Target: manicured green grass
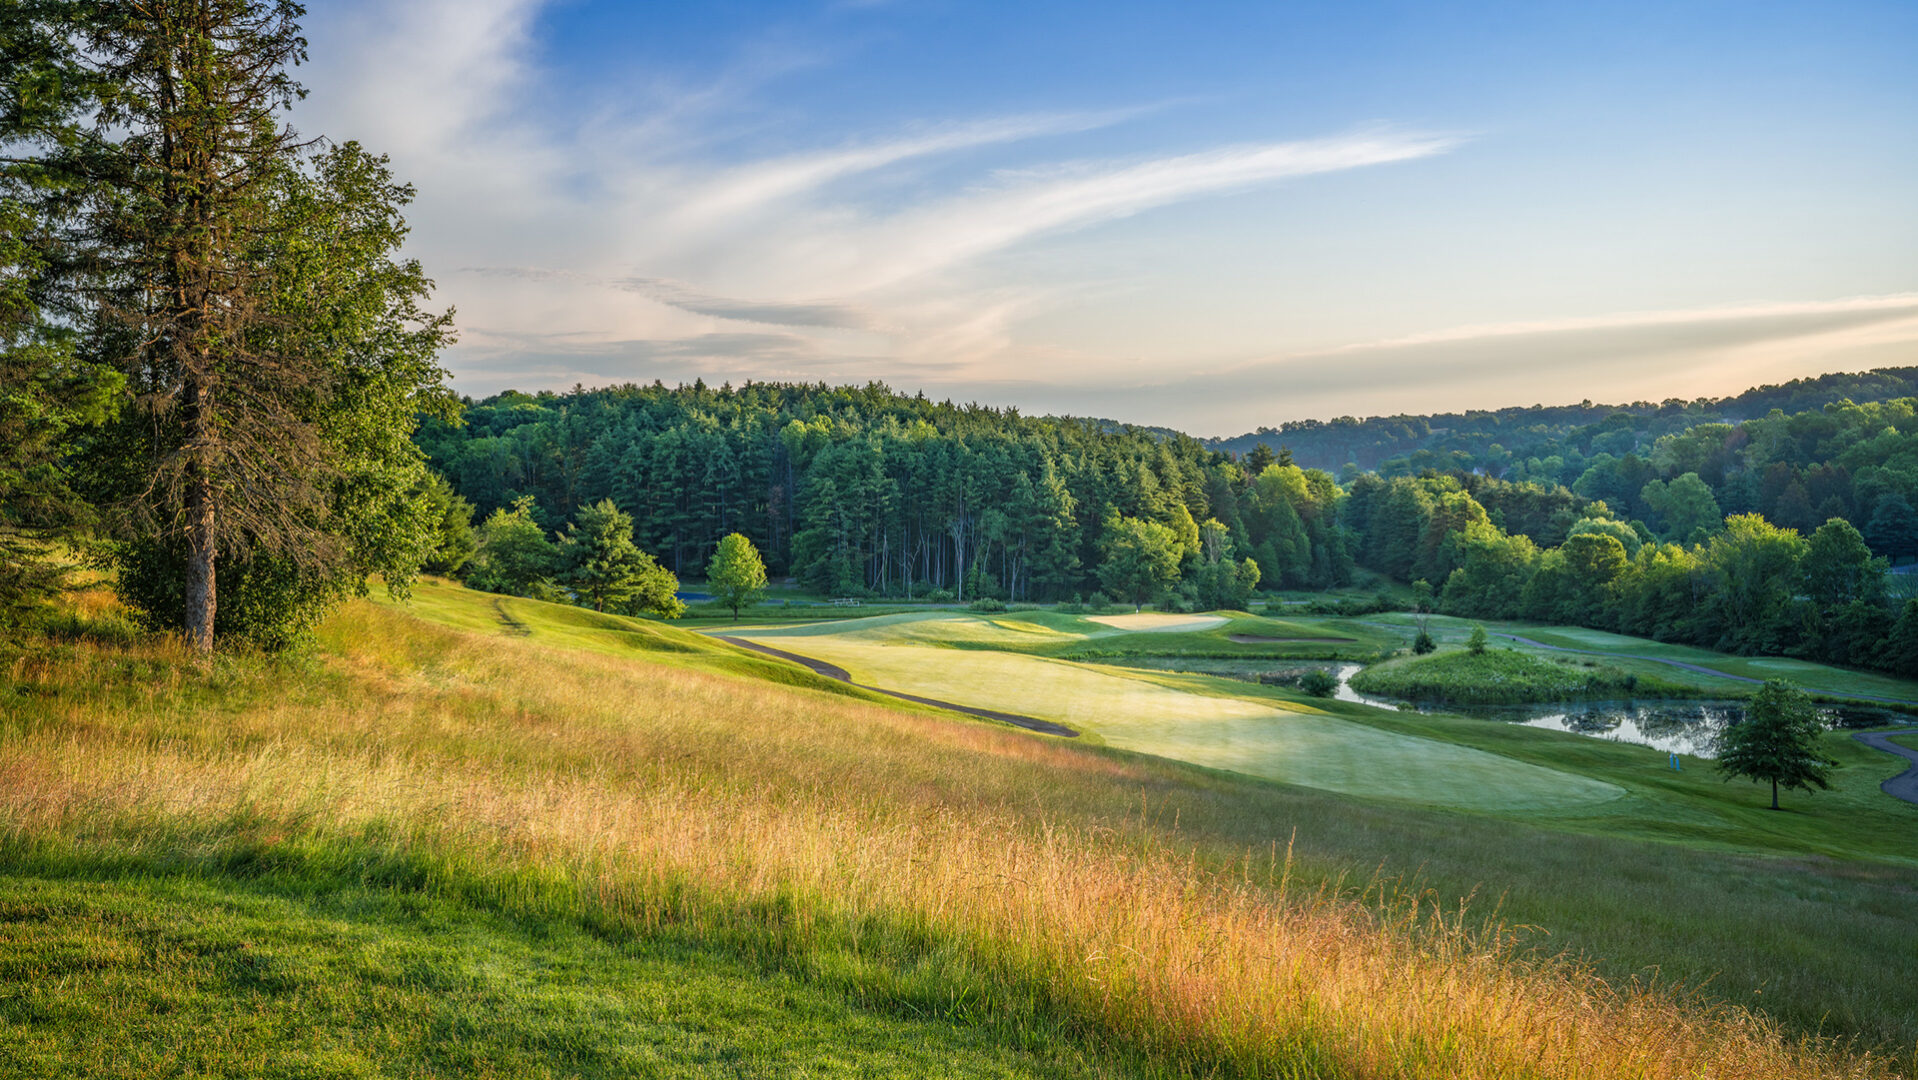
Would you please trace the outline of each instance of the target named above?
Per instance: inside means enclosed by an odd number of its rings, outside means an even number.
[[[940,648],[925,642],[963,640],[976,644],[1024,632],[954,617],[863,621],[831,627],[752,630],[740,636],[843,666],[859,683],[1064,723],[1111,746],[1343,793],[1484,810],[1549,813],[1584,809],[1620,795],[1614,786],[1454,745],[1413,739],[1348,723],[1300,700],[1245,699],[1237,683],[1199,677],[1157,676],[997,650]]]
[[[1367,667],[1353,676],[1349,685],[1362,693],[1414,702],[1461,705],[1501,705],[1630,697],[1679,697],[1691,695],[1691,689],[1663,679],[1646,678],[1588,659],[1545,656],[1503,648],[1490,648],[1480,654],[1465,650],[1449,650],[1422,657],[1402,658]]]
[[[1555,647],[1600,653],[1607,662],[1633,673],[1661,678],[1718,695],[1742,696],[1750,693],[1752,686],[1659,663],[1630,659],[1639,656],[1677,661],[1751,679],[1786,678],[1815,693],[1839,698],[1864,694],[1918,704],[1918,683],[1874,672],[1864,672],[1790,658],[1737,656],[1692,646],[1654,641],[1585,628],[1525,623],[1484,622],[1492,634],[1511,634]],[[1384,614],[1364,617],[1376,629],[1397,628],[1407,644],[1416,628],[1416,620],[1422,617],[1437,642],[1451,644],[1464,643],[1475,622],[1437,615]],[[1493,643],[1547,656],[1554,653],[1496,638]]]
[[[802,977],[670,935],[612,940],[572,920],[508,915],[426,892],[382,887],[350,874],[312,870],[287,859],[263,873],[247,875],[62,859],[36,867],[33,855],[9,851],[0,912],[0,1068],[9,1077],[196,1077],[287,1078],[400,1076],[599,1077],[1068,1077],[1097,1075],[1068,1046],[1012,1047],[989,1030],[864,1009]]]

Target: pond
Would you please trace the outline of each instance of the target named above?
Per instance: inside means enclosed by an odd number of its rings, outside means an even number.
[[[1745,719],[1746,703],[1740,700],[1654,699],[1564,702],[1509,706],[1464,706],[1433,703],[1411,703],[1357,693],[1347,683],[1362,666],[1342,663],[1335,672],[1339,680],[1337,699],[1421,712],[1462,715],[1647,746],[1664,752],[1710,759],[1716,756],[1720,733]],[[1900,713],[1865,706],[1820,706],[1819,712],[1828,729],[1872,728],[1902,721]]]
[[[1651,699],[1546,703],[1514,706],[1467,706],[1410,702],[1359,693],[1349,686],[1349,679],[1363,667],[1358,663],[1313,664],[1296,661],[1218,660],[1132,658],[1126,666],[1194,671],[1260,682],[1289,680],[1308,667],[1332,671],[1339,681],[1334,697],[1338,700],[1424,713],[1461,715],[1647,746],[1670,753],[1709,759],[1716,756],[1719,733],[1745,718],[1745,702],[1739,700]],[[1861,706],[1821,706],[1820,712],[1829,728],[1866,728],[1906,722],[1907,718],[1890,710]]]

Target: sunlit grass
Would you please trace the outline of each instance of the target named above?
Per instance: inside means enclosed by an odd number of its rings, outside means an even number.
[[[1339,869],[1383,836],[1425,829],[1424,856],[1449,859],[1460,835],[1481,846],[1500,838],[1554,873],[1621,860],[1511,824],[1397,815],[1128,755],[741,676],[723,654],[623,647],[614,629],[588,622],[525,637],[428,625],[402,612],[358,603],[328,624],[318,654],[298,663],[231,659],[197,670],[166,640],[54,642],[12,657],[0,756],[0,810],[6,866],[54,878],[134,872],[227,882],[274,874],[348,880],[502,915],[523,926],[583,927],[605,942],[691,941],[877,1011],[981,1029],[1003,1045],[1072,1045],[1122,1074],[1278,1076],[1870,1076],[1888,1064],[1786,1037],[1760,1016],[1518,951],[1504,935],[1425,897],[1339,887]],[[45,1007],[105,1018],[97,1038],[166,1039],[174,1029],[103,1007],[85,981],[41,987]],[[532,1006],[465,999],[452,1029],[522,1022]],[[1291,859],[1282,840],[1296,832],[1319,852]],[[183,895],[183,909],[213,911],[229,901]],[[231,919],[279,920],[240,903]],[[109,933],[76,950],[122,948]],[[130,911],[150,902],[135,894],[110,903]],[[1662,871],[1663,857],[1646,848],[1637,859]],[[1721,917],[1751,917],[1733,902]]]

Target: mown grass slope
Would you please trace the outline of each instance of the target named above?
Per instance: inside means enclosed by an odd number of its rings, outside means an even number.
[[[1512,1076],[1876,1075],[1890,1062],[1796,1040],[1823,1025],[1899,1055],[1912,1046],[1913,988],[1882,962],[1912,940],[1913,872],[1892,862],[1832,865],[1622,840],[1467,814],[1407,810],[861,700],[835,690],[752,678],[720,646],[654,627],[671,649],[634,649],[565,611],[520,613],[525,634],[427,624],[408,612],[361,602],[327,623],[318,652],[302,662],[231,658],[197,669],[170,643],[78,626],[9,655],[0,745],[0,873],[4,873],[6,1039],[39,1073],[72,1074],[116,1054],[154,1070],[223,1075],[613,1075],[652,1052],[660,1068],[774,1076],[804,1057],[816,1075],[928,1071],[912,1053],[951,1054],[947,1075]],[[1553,934],[1516,943],[1485,930],[1489,899],[1459,919],[1456,900],[1475,886]],[[1628,981],[1655,963],[1676,980],[1721,977],[1694,1002]],[[737,978],[765,993],[703,1024]],[[1588,951],[1601,968],[1544,960],[1526,944]],[[1784,1028],[1733,1004],[1765,1004]]]

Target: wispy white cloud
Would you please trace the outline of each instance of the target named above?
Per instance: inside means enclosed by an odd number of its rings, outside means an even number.
[[[881,221],[871,231],[873,256],[860,286],[874,288],[999,250],[1036,236],[1117,219],[1194,198],[1242,191],[1292,178],[1411,160],[1446,152],[1459,144],[1456,137],[1413,133],[1375,132],[1310,140],[1228,147],[1209,151],[1124,162],[1079,162],[1004,174],[994,184]]]
[[[874,322],[869,315],[851,306],[837,303],[748,300],[716,296],[700,292],[666,279],[633,277],[617,282],[619,286],[650,297],[663,304],[689,312],[721,319],[786,326],[844,329],[869,329]]]
[[[1856,316],[1870,322],[1918,312],[1918,291],[1823,301],[1795,301],[1724,305],[1692,309],[1636,311],[1555,319],[1469,325],[1375,341],[1347,344],[1316,355],[1405,348],[1493,339],[1669,327],[1727,327],[1838,316],[1849,321]]]
[[[1044,238],[1191,200],[1253,190],[1301,177],[1437,156],[1459,145],[1455,137],[1379,129],[1326,137],[1093,159],[1059,151],[1090,132],[1110,132],[1163,105],[931,120],[884,131],[823,136],[817,149],[794,152],[784,131],[779,152],[755,156],[751,125],[738,122],[772,81],[822,62],[802,49],[745,44],[739,63],[697,84],[648,75],[642,91],[600,101],[554,102],[535,59],[541,0],[345,0],[313,14],[313,95],[297,119],[312,130],[393,152],[397,172],[419,186],[412,251],[441,276],[442,296],[458,306],[466,335],[447,360],[462,388],[485,393],[531,371],[547,384],[596,365],[600,378],[840,376],[857,380],[906,374],[953,383],[1029,370],[1036,357],[1052,369],[1099,370],[1100,355],[1021,342],[1018,325],[1097,291],[1099,282],[1040,282],[992,268],[992,257]]]
[[[923,131],[864,144],[774,158],[722,170],[717,175],[702,177],[693,192],[671,211],[670,220],[682,227],[693,228],[766,210],[840,180],[925,157],[1046,136],[1087,131],[1118,122],[1141,111],[1132,109],[1092,113],[1000,117],[963,123],[936,125]]]

